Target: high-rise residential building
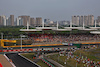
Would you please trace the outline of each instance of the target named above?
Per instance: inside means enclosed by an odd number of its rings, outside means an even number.
[[[21,18],[23,20],[20,20],[24,22],[23,23],[22,22],[23,26],[27,26],[27,22],[28,22],[30,26],[30,16],[20,16],[17,18]]]
[[[47,24],[50,22],[50,19],[44,19],[44,23]]]
[[[84,26],[88,26],[88,16],[84,16]]]
[[[76,16],[72,16],[72,24],[75,25],[76,23]]]
[[[3,24],[1,15],[0,17],[0,25],[2,25]]]
[[[72,24],[75,25],[80,26],[78,25],[82,26],[83,25],[83,21],[85,26],[86,26],[90,25],[88,26],[93,26],[94,24],[94,16],[93,15],[90,15],[86,16],[72,16]]]
[[[9,20],[8,16],[6,19],[6,26],[8,26]]]
[[[14,26],[14,15],[10,15],[10,16],[9,20],[10,18],[10,22],[11,26]]]
[[[23,18],[19,18],[19,25],[22,26],[23,26]]]
[[[72,24],[75,25],[79,26],[79,16],[72,16]]]
[[[16,18],[16,25],[19,26],[23,26],[23,19],[21,18]]]
[[[7,19],[8,23],[7,21],[7,26],[11,26],[11,21],[9,16]]]
[[[41,17],[37,17],[36,20],[36,24],[37,26],[41,26],[42,24],[42,18]]]
[[[19,26],[19,18],[16,18],[16,26]]]
[[[96,24],[100,26],[100,15],[99,17],[98,15]]]
[[[36,26],[35,18],[30,18],[30,25],[35,26]]]
[[[94,16],[92,15],[88,15],[88,24],[89,26],[93,26],[94,24]]]
[[[2,15],[1,17],[0,15],[0,25],[5,26],[6,26],[6,16]]]
[[[80,17],[78,15],[77,17],[76,23],[79,27],[79,21]]]
[[[81,25],[83,25],[84,17],[85,16],[80,16],[79,25],[83,26]]]

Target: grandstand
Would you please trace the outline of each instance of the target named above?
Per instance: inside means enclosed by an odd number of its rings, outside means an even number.
[[[53,46],[53,45],[55,46],[58,45],[56,46],[61,45],[72,45],[76,44],[81,45],[81,44],[87,42],[85,43],[94,44],[100,44],[99,42],[100,40],[100,35],[96,34],[89,33],[91,32],[91,31],[87,29],[88,30],[79,30],[75,28],[74,30],[74,28],[68,29],[58,29],[58,24],[57,22],[57,27],[43,27],[45,26],[41,27],[37,27],[34,29],[29,29],[29,27],[27,24],[27,29],[20,29],[20,31],[26,32],[28,36],[29,37],[25,40],[23,40],[23,47],[27,47],[27,46],[31,47],[36,46]],[[19,47],[20,43],[20,41],[16,41],[16,46],[13,45],[13,47]],[[8,45],[5,47],[10,47]],[[96,43],[91,43],[94,42]]]
[[[100,41],[100,35],[97,34],[92,34],[91,31],[94,31],[98,29],[86,29],[83,24],[83,27],[73,27],[70,25],[70,27],[65,27],[65,29],[60,29],[58,28],[58,22],[57,22],[57,27],[44,27],[44,24],[42,24],[42,27],[36,27],[35,29],[29,29],[29,26],[27,25],[27,29],[20,29],[20,31],[27,32],[28,33],[28,36],[30,40],[33,42],[32,45],[42,44],[43,45],[43,44],[62,44],[63,45],[62,43],[66,43],[66,44],[64,44],[64,45],[68,45],[68,44],[78,44],[81,45],[82,43],[85,43],[85,42],[90,44],[95,44],[95,43],[97,44],[99,44],[99,41]],[[95,42],[95,43],[92,43],[92,42]],[[98,43],[96,43],[97,41]],[[96,26],[95,27],[96,27]]]

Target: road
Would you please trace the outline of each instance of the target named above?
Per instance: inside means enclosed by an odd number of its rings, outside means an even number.
[[[25,59],[16,53],[9,53],[7,54],[6,54],[9,59],[12,59],[12,61],[15,65],[17,67],[38,67],[38,66]]]

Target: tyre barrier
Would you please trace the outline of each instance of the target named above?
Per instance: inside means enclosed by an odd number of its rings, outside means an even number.
[[[40,59],[50,67],[56,67],[53,65],[45,59],[43,58]]]

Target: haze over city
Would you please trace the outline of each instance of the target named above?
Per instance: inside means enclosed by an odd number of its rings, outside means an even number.
[[[100,15],[100,7],[99,9],[100,3],[99,5],[100,1],[100,0],[1,0],[0,3],[0,15],[3,15],[8,16],[12,14],[16,17],[15,18],[21,15],[28,15],[32,17],[37,17],[48,18],[55,21],[58,20],[56,21],[63,20],[71,20],[71,16],[76,15],[87,15],[91,14],[94,15],[95,18]]]

